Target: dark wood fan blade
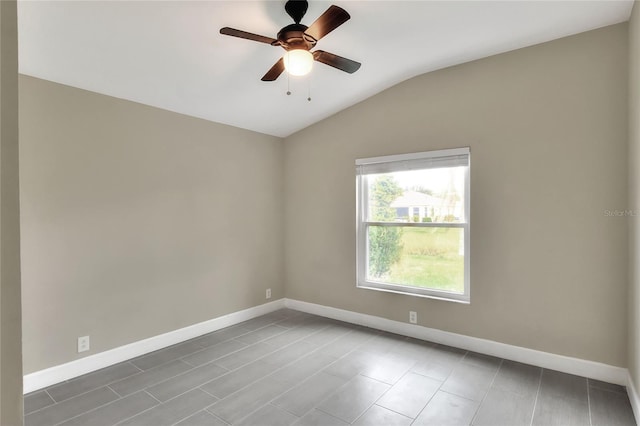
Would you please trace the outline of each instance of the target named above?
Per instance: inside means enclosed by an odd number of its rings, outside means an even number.
[[[313,52],[314,59],[317,61],[333,67],[348,73],[354,73],[361,67],[361,63],[324,51],[321,50],[317,50]]]
[[[283,58],[280,58],[272,67],[262,78],[261,80],[264,81],[275,81],[282,73],[285,69],[284,62]]]
[[[235,37],[241,38],[273,45],[275,43],[277,43],[277,40],[272,38],[251,33],[227,27],[219,29],[221,34]]]
[[[306,34],[312,37],[316,40],[319,40],[326,35],[350,19],[350,15],[343,9],[332,4],[305,32]]]

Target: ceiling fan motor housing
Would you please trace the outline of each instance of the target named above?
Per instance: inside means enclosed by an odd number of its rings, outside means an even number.
[[[308,27],[302,24],[294,23],[282,28],[277,35],[277,44],[278,44],[288,51],[297,49],[310,50],[317,44],[317,40],[305,33]]]

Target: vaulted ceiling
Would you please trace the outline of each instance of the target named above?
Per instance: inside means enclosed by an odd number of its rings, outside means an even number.
[[[42,1],[20,0],[18,4],[20,73],[213,121],[282,137],[287,136],[404,80],[423,73],[628,20],[633,0],[574,1],[311,1],[302,23],[309,25],[333,3],[349,11],[351,19],[318,42],[317,48],[359,61],[363,65],[355,74],[348,74],[317,62],[309,76],[288,78],[285,73],[272,83],[259,80],[284,52],[282,48],[221,35],[220,27],[228,26],[275,38],[279,29],[293,22],[284,10],[284,1]]]

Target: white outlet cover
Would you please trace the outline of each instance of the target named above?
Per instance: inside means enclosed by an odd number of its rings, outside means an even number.
[[[267,289],[266,292],[266,298],[269,299],[271,298],[271,289]]]
[[[83,336],[78,338],[78,343],[77,341],[78,349],[77,347],[78,353],[88,351],[90,350],[90,336]]]
[[[417,312],[413,311],[410,311],[409,314],[409,319],[410,323],[414,323],[413,324],[417,323]]]

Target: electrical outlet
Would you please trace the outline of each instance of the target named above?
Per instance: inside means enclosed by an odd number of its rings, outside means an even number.
[[[417,312],[413,311],[410,311],[409,314],[409,322],[413,324],[416,324],[417,322]]]
[[[266,299],[270,299],[271,297],[271,289],[269,288],[267,289],[266,290]]]
[[[90,336],[81,336],[83,337],[78,337],[77,348],[78,353],[84,352],[90,350]]]

